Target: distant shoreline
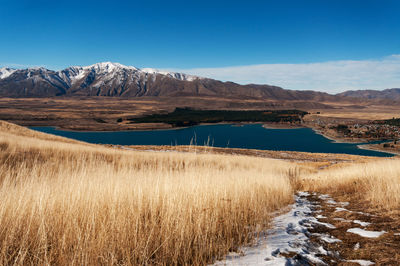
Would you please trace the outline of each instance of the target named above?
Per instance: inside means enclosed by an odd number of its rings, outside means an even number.
[[[396,156],[400,156],[400,152],[390,151],[373,146],[371,146],[375,144],[364,144],[362,145],[357,145],[358,148],[361,149],[375,151],[383,152],[395,155]]]
[[[379,140],[373,140],[361,139],[360,137],[359,141],[353,140],[355,141],[344,139],[336,138],[329,136],[325,135],[322,131],[315,129],[312,128],[316,134],[318,134],[326,138],[331,140],[336,143],[337,143],[360,144],[356,146],[360,149],[381,152],[391,154],[396,156],[400,156],[400,152],[391,151],[381,148],[375,144],[370,144],[370,142],[375,141],[381,141]]]
[[[279,123],[275,124],[271,123],[263,123],[262,127],[266,128],[267,129],[291,129],[308,128],[303,125],[290,124],[284,123]]]
[[[186,126],[171,126],[168,124],[164,123],[157,126],[144,127],[143,129],[139,128],[123,129],[101,130],[92,129],[92,127],[81,127],[77,129],[72,128],[68,127],[52,125],[25,125],[30,128],[41,127],[45,127],[54,128],[58,130],[73,132],[118,132],[141,131],[148,131],[171,130],[176,130],[188,128],[197,126],[218,125],[228,125],[237,126],[253,124],[260,124],[266,129],[290,129],[307,128],[306,126],[300,125],[289,125],[285,123],[277,123],[251,122],[246,121],[242,122],[237,122],[223,121],[225,122],[209,123],[200,123],[196,125]]]
[[[308,127],[312,129],[313,129],[315,133],[321,135],[330,140],[331,140],[336,143],[348,143],[350,144],[363,143],[367,144],[369,142],[367,139],[363,139],[361,138],[357,140],[350,139],[346,138],[333,137],[325,134],[320,130],[316,129],[312,127]]]

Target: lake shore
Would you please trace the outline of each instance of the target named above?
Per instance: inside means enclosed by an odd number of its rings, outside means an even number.
[[[376,139],[372,140],[373,139],[369,140],[364,138],[355,139],[345,138],[337,136],[333,136],[329,134],[326,134],[326,132],[322,131],[311,126],[309,128],[313,129],[315,133],[321,135],[330,140],[331,140],[336,143],[348,143],[352,144],[357,143],[367,143],[371,141],[376,141],[374,140]]]
[[[313,129],[315,133],[323,136],[326,138],[331,140],[336,143],[337,143],[360,144],[356,146],[361,149],[373,151],[382,152],[395,155],[400,155],[400,149],[399,147],[393,148],[385,148],[379,144],[372,144],[369,142],[378,141],[384,141],[386,140],[368,139],[363,138],[355,139],[335,137],[334,137],[330,135],[326,134],[327,133],[320,130],[312,127],[311,127],[309,127]]]
[[[143,123],[131,124],[123,123],[115,124],[109,123],[103,124],[99,123],[93,124],[88,123],[84,124],[79,122],[75,124],[60,124],[49,121],[39,121],[41,122],[23,124],[23,126],[32,127],[52,127],[58,130],[77,132],[114,132],[137,131],[148,131],[171,130],[183,129],[193,127],[191,126],[175,126],[165,123]],[[224,122],[210,123],[200,123],[195,126],[218,125],[232,124],[234,126],[239,126],[251,124],[262,124],[263,127],[267,129],[290,129],[309,128],[313,129],[315,133],[321,135],[330,140],[336,143],[348,143],[352,144],[357,143],[367,143],[372,141],[376,141],[376,139],[354,138],[346,138],[338,136],[333,136],[325,131],[322,130],[309,123],[304,124],[276,123],[254,122],[236,122],[222,121]]]
[[[181,145],[177,146],[165,145],[106,145],[104,146],[120,149],[124,149],[140,151],[163,152],[204,153],[220,154],[259,157],[292,161],[301,162],[310,162],[321,163],[321,167],[325,168],[329,165],[339,163],[366,162],[374,159],[376,157],[348,154],[326,153],[300,152],[301,151],[286,151],[264,150],[253,149],[235,148],[227,148],[204,146]]]
[[[395,148],[385,148],[382,146],[378,144],[365,144],[363,145],[358,145],[358,148],[367,150],[383,152],[392,154],[398,156],[400,156],[400,150]]]
[[[97,125],[93,126],[88,125],[86,126],[76,125],[78,126],[70,125],[54,125],[42,123],[38,124],[28,125],[25,126],[32,128],[37,127],[51,127],[60,130],[74,132],[115,132],[138,131],[148,131],[171,130],[176,130],[188,128],[195,126],[222,125],[240,126],[252,124],[262,124],[264,128],[269,129],[291,129],[306,128],[306,126],[296,124],[294,125],[289,124],[285,123],[274,123],[252,122],[235,122],[223,121],[225,122],[209,123],[200,123],[196,125],[188,126],[173,126],[169,124],[163,123],[148,123],[126,124],[130,126],[122,126],[118,127],[113,125],[109,125],[110,127],[103,126],[103,127]]]
[[[310,128],[317,134],[322,136],[336,143],[349,144],[361,144],[357,146],[361,149],[386,153],[396,155],[400,155],[400,151],[387,149],[375,144],[367,144],[372,141],[376,141],[375,139],[371,140],[365,139],[357,139],[341,138],[337,136],[334,137],[321,130],[316,128],[309,124],[272,123],[252,122],[239,122],[235,123],[229,122],[220,122],[216,123],[201,123],[196,126],[223,125],[230,125],[239,127],[241,126],[255,124],[261,124],[264,129],[291,129]],[[177,130],[189,128],[194,126],[189,126],[175,127],[169,124],[163,123],[142,123],[140,124],[133,124],[137,127],[131,128],[107,128],[84,126],[48,126],[58,130],[73,132],[88,132],[86,133],[95,132],[119,132],[144,131],[153,132],[151,131]]]
[[[267,129],[292,129],[305,128],[305,126],[301,124],[297,124],[279,123],[263,123],[263,127]]]
[[[391,153],[372,152],[367,152],[357,148],[356,144],[335,143],[315,133],[312,129],[304,127],[305,128],[273,129],[266,128],[260,123],[241,123],[237,124],[225,123],[218,124],[211,124],[185,128],[171,128],[163,130],[135,131],[114,131],[104,132],[59,130],[53,127],[31,128],[38,131],[58,135],[92,143],[118,145],[124,146],[135,145],[142,145],[179,146],[183,145],[202,146],[211,146],[223,148],[237,148],[253,150],[294,151],[314,153],[325,153],[348,154],[383,157],[391,156]]]

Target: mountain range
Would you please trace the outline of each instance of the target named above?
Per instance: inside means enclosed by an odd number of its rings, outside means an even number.
[[[24,69],[0,68],[0,97],[35,97],[74,96],[100,96],[123,97],[162,96],[205,96],[228,97],[234,98],[238,97],[257,98],[272,100],[331,101],[340,101],[346,99],[381,99],[400,100],[400,89],[392,89],[381,91],[349,91],[334,95],[322,92],[286,90],[277,86],[252,84],[242,85],[231,82],[224,82],[212,79],[172,72],[160,71],[149,68],[140,69],[132,66],[125,66],[117,63],[105,62],[83,67],[77,66],[69,67],[63,70],[55,71],[41,67]]]
[[[338,94],[339,95],[345,97],[353,97],[361,99],[382,99],[398,101],[400,100],[400,88],[395,88],[391,89],[386,89],[381,91],[375,90],[354,90],[346,91],[342,93]]]

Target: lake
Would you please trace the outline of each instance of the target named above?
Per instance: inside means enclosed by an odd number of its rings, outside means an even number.
[[[59,130],[52,127],[31,127],[32,129],[43,132],[66,137],[91,143],[122,145],[207,145],[217,147],[242,148],[250,149],[271,150],[280,150],[310,152],[327,153],[341,153],[358,155],[388,157],[393,155],[386,153],[360,149],[356,146],[359,144],[345,143],[336,143],[316,133],[311,128],[281,129],[266,129],[260,124],[247,124],[243,125],[223,124],[218,124],[214,125],[203,125],[186,128],[173,129],[169,130],[135,131],[101,132],[84,132]]]

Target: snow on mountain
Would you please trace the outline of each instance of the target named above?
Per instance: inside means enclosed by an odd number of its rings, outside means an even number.
[[[124,73],[134,74],[137,77],[151,75],[155,75],[159,74],[167,77],[185,81],[192,81],[200,78],[200,77],[179,73],[163,71],[151,68],[145,68],[141,69],[131,66],[126,66],[118,63],[106,62],[102,62],[87,66],[75,66],[69,67],[63,70],[57,71],[57,75],[69,85],[71,85],[85,77],[87,74],[92,73],[97,76],[100,75],[107,79],[111,79],[119,75],[124,75]],[[46,69],[42,67],[31,68],[25,69],[13,69],[3,67],[5,68],[0,68],[0,79],[4,79],[8,77],[17,71],[24,71],[29,78],[39,72],[44,73],[47,71],[52,71]]]
[[[145,68],[141,69],[141,71],[146,73],[153,74],[158,74],[163,75],[180,80],[191,81],[195,80],[196,79],[201,79],[201,78],[197,76],[189,75],[181,73],[172,72],[162,71],[156,69],[150,68]]]
[[[96,72],[104,74],[109,73],[124,71],[127,71],[138,72],[138,75],[143,74],[157,74],[161,75],[180,80],[188,81],[192,81],[201,77],[179,73],[172,72],[162,71],[152,68],[144,68],[140,69],[132,66],[126,66],[118,63],[106,62],[101,62],[103,63],[99,63],[84,67],[80,67],[84,70],[93,70],[93,68]]]
[[[65,81],[68,85],[69,86],[71,86],[72,82],[81,78],[83,78],[84,74],[84,72],[81,67],[70,67],[63,70],[57,72],[58,76]]]
[[[129,77],[136,79],[144,78],[147,81],[149,75],[152,75],[152,79],[154,82],[156,75],[160,75],[179,80],[186,81],[192,81],[201,77],[172,72],[160,71],[156,69],[148,68],[141,69],[131,66],[126,66],[118,63],[106,62],[102,62],[87,66],[74,66],[57,72],[62,79],[64,79],[70,86],[80,81],[84,78],[88,76],[98,80],[101,76],[102,81],[96,82],[96,85],[100,85],[109,82],[113,80],[118,83],[124,80],[129,79]]]
[[[98,63],[88,66],[82,68],[85,69],[95,69],[98,71],[104,71],[111,72],[117,70],[125,69],[134,70],[138,70],[138,68],[131,66],[126,66],[118,63],[106,62],[100,62],[102,63]]]
[[[132,66],[125,66],[121,64],[109,62],[103,62],[87,66],[72,66],[62,70],[56,71],[43,68],[32,68],[16,70],[2,69],[1,77],[9,77],[0,79],[0,95],[10,97],[42,97],[65,96],[99,96],[116,97],[169,96],[208,95],[226,97],[236,96],[294,99],[293,92],[286,91],[281,88],[267,85],[251,86],[244,86],[232,83],[226,83],[216,80],[178,73],[165,71],[149,68],[140,69]],[[309,94],[299,96],[309,99]]]
[[[15,69],[7,68],[3,67],[5,68],[0,68],[0,79],[3,79],[8,77],[14,73],[14,72],[18,70]]]
[[[281,88],[267,85],[242,85],[231,83],[225,83],[221,81],[173,72],[164,71],[151,68],[140,69],[132,66],[125,66],[119,63],[103,62],[87,66],[73,66],[57,71],[41,68],[32,68],[15,70],[1,69],[0,88],[0,95],[10,97],[42,97],[65,96],[83,96],[132,97],[155,96],[153,97],[172,96],[207,95],[225,97],[239,96],[268,98],[269,99],[297,99],[302,100],[314,97],[324,98],[324,94],[309,95],[309,92],[300,94],[292,91],[287,91]]]
[[[159,70],[151,68],[138,68],[110,62],[104,62],[86,66],[72,66],[62,70],[55,71],[44,68],[13,69],[9,68],[0,68],[0,97],[42,97],[65,96],[96,96],[119,97],[135,97],[152,96],[157,97],[168,96],[183,96],[206,95],[222,97],[246,97],[276,100],[319,101],[342,101],[348,96],[330,95],[326,93],[310,91],[295,91],[269,85],[258,85],[254,84],[242,85],[231,82],[226,82],[179,73]],[[394,95],[398,90],[390,90],[390,95]],[[312,104],[323,107],[318,102]],[[390,99],[396,100],[398,98],[390,97]]]

